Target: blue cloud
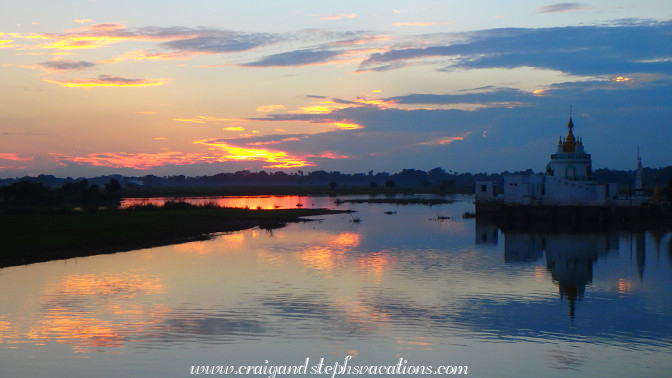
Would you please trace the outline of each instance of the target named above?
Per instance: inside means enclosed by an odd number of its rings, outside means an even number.
[[[276,54],[268,56],[253,62],[242,64],[242,66],[251,67],[265,67],[288,66],[300,66],[328,62],[340,54],[340,51],[314,50],[305,49]]]
[[[462,69],[533,67],[556,70],[568,73],[586,75],[615,74],[635,72],[663,73],[672,74],[672,67],[669,63],[672,41],[672,21],[646,23],[629,21],[615,26],[594,26],[527,29],[518,28],[483,30],[460,35],[467,38],[467,42],[444,45],[438,45],[421,48],[397,49],[372,55],[360,65],[359,70],[387,70],[401,67],[413,60],[438,57],[451,57],[456,59],[456,63],[443,67],[442,70],[449,71]]]

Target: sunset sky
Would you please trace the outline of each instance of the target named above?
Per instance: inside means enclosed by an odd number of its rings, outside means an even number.
[[[118,173],[128,175],[204,175],[242,170],[288,171],[395,172],[407,168],[481,172],[530,169],[541,172],[566,128],[571,104],[576,136],[581,136],[595,168],[634,169],[639,146],[645,167],[672,166],[672,3],[668,0],[619,0],[560,3],[533,1],[431,1],[185,0],[1,0],[0,27],[0,177],[46,174],[76,177]]]

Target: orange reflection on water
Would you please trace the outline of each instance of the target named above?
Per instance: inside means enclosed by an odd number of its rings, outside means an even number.
[[[619,294],[623,295],[628,294],[632,292],[632,281],[628,279],[623,278],[619,278],[618,285],[618,290]]]
[[[372,253],[358,259],[357,262],[359,268],[367,273],[372,274],[377,277],[380,277],[385,269],[389,267],[393,267],[396,263],[396,258],[388,254],[384,254],[384,252],[379,253]]]
[[[325,272],[330,272],[337,267],[344,267],[348,264],[353,265],[357,267],[366,274],[372,274],[380,278],[385,269],[395,265],[396,259],[384,251],[376,253],[354,253],[353,250],[361,244],[361,235],[354,232],[344,232],[330,238],[322,245],[316,245],[302,251],[300,256],[302,260],[307,267],[319,270]]]
[[[40,300],[43,310],[14,322],[0,321],[0,342],[17,343],[29,341],[37,345],[46,345],[52,342],[71,345],[75,353],[95,351],[101,348],[116,348],[123,347],[127,341],[136,341],[134,336],[142,332],[146,333],[162,319],[167,310],[166,306],[153,303],[153,295],[163,292],[164,288],[158,277],[128,272],[116,274],[109,273],[66,276],[62,281],[48,286]]]
[[[426,351],[433,350],[433,347],[435,344],[430,337],[419,336],[414,340],[404,340],[400,338],[397,338],[397,344],[404,346],[406,350],[424,350]]]
[[[209,243],[198,242],[194,242],[174,245],[173,247],[176,252],[181,253],[186,253],[204,255],[215,253],[230,252],[238,252],[240,247],[245,243],[245,234],[241,232],[239,233],[227,234],[219,235],[217,239],[220,243],[207,242]]]
[[[351,297],[338,297],[335,302],[337,306],[344,309],[346,314],[346,318],[350,323],[357,324],[360,331],[366,331],[368,332],[376,330],[387,329],[389,332],[389,315],[381,309],[372,307],[366,304],[360,299],[355,299]]]
[[[5,339],[9,339],[8,337],[9,333],[12,328],[11,325],[12,325],[9,321],[1,320],[0,321],[0,344],[4,343]]]
[[[338,250],[325,246],[315,246],[306,249],[301,253],[301,257],[305,265],[311,268],[323,271],[330,272],[337,266],[343,266],[345,261],[344,251]]]
[[[283,209],[301,207],[312,207],[313,203],[309,197],[291,196],[246,196],[244,197],[197,197],[177,199],[196,205],[213,204],[222,207],[244,208],[269,210],[272,209]],[[122,201],[120,207],[125,208],[136,205],[151,204],[158,206],[162,206],[165,202],[177,200],[173,198],[154,197],[156,198],[127,198]]]
[[[309,267],[323,271],[331,271],[337,266],[344,266],[346,262],[346,253],[359,245],[361,236],[357,233],[351,232],[344,232],[332,237],[328,239],[324,245],[318,245],[305,249],[301,254],[301,258],[305,264]]]
[[[340,234],[331,240],[328,244],[343,248],[350,248],[357,247],[360,242],[360,234],[352,232],[345,232]]]
[[[73,345],[73,352],[78,353],[88,352],[103,347],[122,347],[127,338],[120,333],[120,327],[114,325],[109,322],[94,318],[81,318],[74,314],[64,314],[55,314],[47,316],[44,320],[40,321],[29,333],[24,336],[35,341],[37,345],[45,345],[52,340],[60,343]]]
[[[130,273],[126,273],[121,275],[99,275],[95,274],[67,276],[59,286],[52,289],[57,292],[52,294],[58,297],[74,296],[89,297],[118,294],[130,295],[149,294],[157,293],[163,291],[163,286],[158,277],[148,277]],[[51,292],[46,295],[52,295]]]

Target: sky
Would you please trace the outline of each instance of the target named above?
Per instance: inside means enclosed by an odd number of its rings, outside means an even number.
[[[437,167],[456,172],[542,171],[566,130],[571,108],[575,135],[582,137],[586,152],[592,154],[594,168],[635,170],[638,148],[645,167],[672,166],[672,2],[662,0],[555,2],[508,0],[437,1],[171,0],[0,0],[0,178],[45,174],[76,177],[110,174],[138,175],[206,175],[243,170],[285,171],[396,172],[409,168],[428,170]]]

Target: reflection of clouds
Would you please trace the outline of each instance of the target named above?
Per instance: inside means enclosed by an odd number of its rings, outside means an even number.
[[[345,252],[346,251],[332,248],[328,246],[316,246],[307,248],[301,252],[301,258],[305,265],[310,268],[324,272],[331,272],[336,267],[343,267],[345,260]]]
[[[153,294],[163,291],[163,286],[158,277],[153,277],[130,273],[117,274],[119,275],[104,274],[72,275],[66,276],[59,285],[49,287],[45,293],[45,297],[49,298],[50,302],[57,301],[63,299],[69,299],[113,295],[125,295],[123,296],[146,294]]]
[[[357,247],[360,243],[360,238],[361,238],[360,234],[352,232],[344,232],[333,238],[329,243],[330,244],[342,248],[352,248]]]
[[[246,235],[245,231],[235,232],[236,233],[218,235],[216,239],[205,242],[193,242],[173,245],[174,250],[179,253],[204,255],[227,252],[239,252],[244,245],[246,239]]]
[[[317,242],[300,252],[300,258],[306,267],[320,271],[324,273],[330,273],[336,268],[343,268],[351,266],[359,270],[364,273],[370,273],[380,277],[385,269],[393,266],[396,262],[396,258],[386,251],[364,253],[360,251],[355,251],[355,248],[359,247],[361,242],[361,234],[353,232],[344,232],[337,235],[322,239],[327,241]]]
[[[205,340],[225,342],[234,340],[222,337],[231,336],[240,336],[265,334],[269,331],[260,320],[252,319],[251,313],[247,311],[213,311],[209,312],[178,309],[166,314],[164,319],[156,326],[154,333],[148,336],[149,339],[157,339],[164,342],[171,341],[200,341]]]
[[[384,314],[363,304],[362,302],[350,297],[339,297],[333,298],[324,295],[312,294],[295,295],[291,294],[282,294],[277,296],[261,298],[258,302],[263,305],[271,316],[280,318],[284,333],[294,336],[305,337],[306,333],[311,335],[320,334],[335,338],[356,336],[363,338],[367,338],[383,329],[387,328]],[[289,329],[289,324],[294,325],[294,329]],[[389,331],[384,333],[389,335]]]
[[[562,370],[578,370],[583,365],[584,359],[581,355],[571,351],[567,351],[556,349],[552,349],[547,352],[548,364],[550,368]]]
[[[435,344],[434,337],[430,336],[418,336],[411,339],[403,339],[397,336],[397,344],[405,350],[426,350],[424,351],[432,350]]]
[[[359,269],[366,273],[370,273],[377,277],[381,276],[385,269],[393,267],[396,264],[397,258],[388,251],[382,251],[377,253],[372,253],[358,257],[357,261],[357,265]]]
[[[10,332],[12,329],[12,325],[13,324],[8,321],[0,319],[0,344],[11,341],[9,336]]]
[[[186,197],[181,199],[191,204],[198,205],[214,204],[221,207],[226,207],[258,209],[296,208],[298,204],[305,208],[313,207],[313,198],[301,196],[243,196],[241,197]],[[141,205],[152,204],[157,206],[161,206],[166,202],[174,198],[158,197],[153,198],[125,198],[121,203],[120,207],[124,208],[136,205]]]
[[[165,310],[163,306],[145,302],[146,299],[164,291],[163,285],[158,277],[127,272],[118,274],[102,274],[72,275],[64,277],[61,281],[46,288],[42,297],[43,312],[13,324],[0,321],[0,341],[4,338],[16,342],[27,340],[38,345],[45,345],[52,342],[72,345],[74,352],[91,352],[100,348],[123,347],[126,342],[134,339],[133,335],[153,325]]]

